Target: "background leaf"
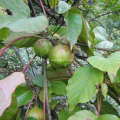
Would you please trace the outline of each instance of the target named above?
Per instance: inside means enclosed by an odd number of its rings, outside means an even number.
[[[120,119],[116,116],[111,114],[104,114],[106,115],[101,115],[101,116],[96,119],[98,120],[118,120]]]
[[[20,106],[28,104],[31,100],[33,95],[33,94],[32,90],[26,85],[24,84],[22,85],[18,87],[17,86],[16,93],[17,100],[17,104],[20,108]]]

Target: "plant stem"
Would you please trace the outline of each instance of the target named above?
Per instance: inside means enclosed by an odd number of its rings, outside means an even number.
[[[44,6],[42,2],[42,0],[40,0],[40,4],[42,8],[44,14],[46,17],[46,12]]]
[[[35,94],[32,98],[32,99],[29,104],[28,103],[27,109],[25,113],[24,120],[26,120],[28,113],[29,110],[35,97]]]
[[[36,35],[35,36],[31,35],[29,36],[22,36],[15,39],[11,41],[7,44],[5,48],[3,48],[0,52],[0,57],[4,54],[5,50],[17,41],[23,39],[23,38],[34,37],[40,37]]]
[[[47,107],[48,116],[49,120],[52,120],[51,112],[49,104],[48,93],[48,83],[46,70],[47,60],[46,59],[42,60],[44,61],[43,68],[44,84],[44,107],[43,105],[44,109],[44,120],[46,120],[46,115],[45,111],[46,113],[45,109],[46,111],[46,105]]]
[[[28,68],[31,64],[36,56],[36,54],[30,61],[28,65],[27,63],[27,65],[22,71],[24,74]]]

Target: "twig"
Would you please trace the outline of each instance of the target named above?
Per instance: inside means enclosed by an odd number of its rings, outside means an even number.
[[[27,65],[22,71],[24,74],[28,68],[31,64],[36,56],[36,54],[31,60],[29,63],[28,65],[27,63]]]
[[[0,52],[0,58],[2,56],[6,49],[16,42],[17,41],[18,41],[24,38],[33,37],[40,37],[36,35],[35,36],[31,35],[32,36],[22,36],[15,39],[11,41],[7,44],[5,48],[3,48]]]
[[[32,99],[29,104],[28,103],[27,109],[25,113],[24,120],[26,120],[29,110],[35,97],[35,94],[32,98]]]
[[[110,11],[106,13],[104,13],[102,14],[95,17],[96,18],[92,18],[88,21],[95,21],[97,18],[108,15],[114,12],[117,12],[115,11]]]
[[[102,48],[94,47],[95,49],[104,51],[109,52],[113,52],[120,51],[120,49],[110,49]],[[77,43],[76,45],[80,46],[89,47],[86,45],[81,43]]]
[[[47,14],[48,15],[57,20],[58,18],[59,20],[59,16],[57,16],[52,12],[45,8],[44,8]],[[33,1],[38,5],[38,6],[42,8],[40,3],[36,0]]]
[[[40,4],[42,8],[44,14],[46,17],[46,12],[44,6],[42,2],[42,0],[40,0]]]
[[[46,107],[47,105],[47,109],[48,115],[49,120],[52,120],[51,112],[49,104],[48,93],[48,83],[47,79],[46,66],[47,62],[45,58],[44,60],[43,69],[44,74],[43,72],[44,80],[44,107],[43,105],[44,109],[44,113],[46,109]],[[46,120],[46,117],[43,119]],[[46,116],[45,112],[44,115],[45,116]],[[45,105],[45,104],[46,104],[46,105]]]
[[[29,5],[32,11],[33,16],[37,16],[36,11],[34,8],[31,0],[29,0]]]

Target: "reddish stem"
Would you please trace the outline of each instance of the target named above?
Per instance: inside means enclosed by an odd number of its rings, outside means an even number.
[[[100,116],[101,106],[101,97],[102,96],[98,95],[98,106],[97,115]]]
[[[22,36],[20,37],[15,39],[11,41],[7,44],[5,48],[3,48],[0,52],[0,58],[2,56],[6,49],[12,45],[14,43],[19,40],[24,39],[22,38],[35,37],[39,37],[37,36]]]
[[[36,55],[30,60],[29,65],[28,63],[22,71],[24,74],[28,68],[31,64],[36,56]]]
[[[46,12],[44,6],[42,2],[42,0],[40,0],[40,4],[42,8],[44,14],[46,17]]]
[[[32,99],[29,104],[28,103],[27,109],[25,113],[24,120],[26,120],[29,110],[32,104],[32,102],[35,97],[35,94],[32,98]]]
[[[46,120],[46,89],[44,89],[44,95],[43,106],[43,110],[44,116],[44,120]]]

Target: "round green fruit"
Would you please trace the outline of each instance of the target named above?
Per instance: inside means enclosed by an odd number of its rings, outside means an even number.
[[[36,54],[37,55],[41,57],[46,57],[44,58],[48,57],[49,53],[49,52],[53,46],[52,45],[50,41],[45,39],[41,39],[39,40],[35,43],[33,47],[34,47],[34,50]]]
[[[43,111],[44,110],[40,109],[37,105],[35,106],[31,109],[29,110],[28,114],[27,119],[32,118],[38,120],[43,120],[44,116],[43,118]]]
[[[74,58],[73,54],[69,47],[65,45],[60,44],[58,45],[53,47],[50,52],[49,54],[49,58],[50,62],[53,67],[66,67],[71,64]]]

